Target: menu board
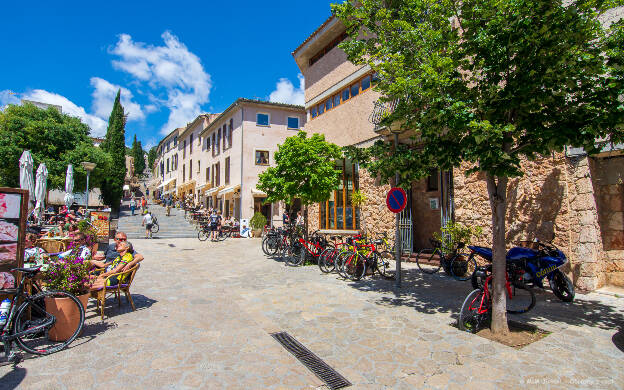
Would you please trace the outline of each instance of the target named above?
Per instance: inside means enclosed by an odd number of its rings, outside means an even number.
[[[25,190],[10,188],[0,188],[0,272],[7,272],[11,269],[23,266],[24,241],[29,193]]]
[[[93,211],[90,213],[91,217],[91,224],[96,228],[98,238],[108,239],[110,232],[110,212],[97,212]]]

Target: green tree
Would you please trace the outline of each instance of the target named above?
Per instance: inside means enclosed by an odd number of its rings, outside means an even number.
[[[363,166],[387,179],[398,170],[405,185],[425,175],[430,166],[450,169],[464,163],[471,166],[467,173],[482,172],[487,184],[492,216],[493,268],[494,277],[492,332],[500,334],[508,332],[505,304],[505,223],[508,178],[522,175],[521,162],[563,150],[566,145],[582,147],[590,154],[597,151],[596,138],[620,143],[624,139],[623,124],[624,107],[621,97],[624,93],[623,22],[619,21],[607,27],[601,25],[598,18],[612,2],[582,0],[573,2],[536,0],[360,0],[356,2],[350,0],[331,7],[346,26],[350,39],[340,45],[352,62],[370,65],[381,77],[377,87],[386,102],[397,102],[396,109],[387,115],[382,124],[399,128],[410,135],[413,146],[402,145],[394,151],[389,144],[380,142],[368,150],[349,150],[355,157],[369,162]]]
[[[134,172],[136,176],[141,176],[145,169],[144,152],[141,144],[138,140],[135,133],[132,145],[129,155],[133,158],[133,162]]]
[[[118,211],[123,193],[123,188],[126,171],[125,158],[126,154],[125,137],[125,132],[126,116],[123,108],[120,102],[120,91],[118,91],[109,120],[105,139],[100,146],[104,151],[110,154],[111,158],[110,168],[107,177],[102,185],[102,196],[105,204],[109,205],[113,210]]]
[[[75,189],[83,188],[86,176],[79,163],[83,161],[92,161],[103,167],[108,166],[109,156],[94,145],[89,136],[89,127],[77,118],[61,113],[54,108],[41,109],[31,104],[26,104],[22,106],[12,105],[0,113],[0,160],[4,162],[0,168],[0,186],[19,187],[19,159],[23,150],[31,150],[36,169],[41,162],[45,163],[48,169],[48,188],[53,189],[64,189],[66,170],[69,163],[73,164],[75,168]],[[102,184],[99,171],[95,171],[91,179],[91,186],[98,186]]]
[[[150,170],[154,171],[154,164],[157,157],[157,152],[156,147],[151,147],[148,153],[148,163]]]
[[[314,134],[308,138],[305,132],[301,131],[296,135],[286,138],[283,144],[278,146],[278,150],[275,154],[275,165],[259,175],[258,188],[267,194],[267,202],[283,201],[287,204],[291,204],[296,198],[300,199],[302,204],[306,206],[305,220],[307,225],[307,205],[328,200],[330,195],[339,185],[341,172],[335,168],[335,160],[342,157],[342,152],[337,145],[327,142],[322,134]]]

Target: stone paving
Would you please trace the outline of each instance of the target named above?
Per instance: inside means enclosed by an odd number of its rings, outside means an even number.
[[[325,388],[322,382],[272,339],[270,332],[287,331],[353,383],[353,389],[479,388],[484,389],[537,387],[549,389],[578,388],[618,389],[624,386],[622,327],[624,323],[624,298],[598,294],[579,295],[573,305],[560,302],[548,292],[538,294],[538,305],[532,312],[516,318],[553,332],[545,338],[519,351],[455,329],[451,325],[470,286],[441,275],[421,275],[408,264],[404,289],[397,293],[391,281],[375,279],[348,283],[333,275],[324,275],[314,266],[293,268],[262,255],[259,239],[231,239],[221,243],[200,242],[196,239],[163,240],[133,240],[136,249],[146,256],[131,291],[138,311],[132,312],[123,300],[120,309],[112,298],[108,303],[105,322],[101,322],[92,302],[89,307],[85,334],[67,350],[50,356],[27,359],[16,367],[0,366],[0,388],[51,389],[149,388],[158,389],[306,389]]]

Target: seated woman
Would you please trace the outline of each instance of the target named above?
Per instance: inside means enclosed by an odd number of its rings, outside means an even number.
[[[80,258],[84,260],[90,260],[92,255],[90,248],[86,244],[86,238],[85,233],[79,232],[74,234],[74,247],[71,249],[58,255],[59,258],[63,258],[73,254]]]
[[[24,263],[35,263],[38,265],[42,265],[44,261],[45,254],[46,254],[45,250],[39,247],[36,247],[37,235],[32,233],[28,233],[25,237]]]
[[[133,257],[130,251],[130,245],[126,242],[120,242],[117,246],[117,248],[119,255],[111,264],[107,266],[106,270],[95,279],[91,287],[92,290],[98,290],[104,288],[105,286],[115,286],[120,283],[124,282],[127,275],[118,275],[111,277],[107,282],[106,280],[109,276],[121,272],[124,268],[127,265],[133,261]]]

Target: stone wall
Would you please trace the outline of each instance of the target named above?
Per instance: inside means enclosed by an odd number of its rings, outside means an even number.
[[[624,287],[624,156],[615,157],[590,159],[590,170],[592,174],[592,180],[598,214],[598,219],[605,258],[602,263],[602,268],[605,273],[605,283]]]
[[[386,233],[392,242],[394,241],[395,231],[395,215],[387,209],[386,202],[386,195],[390,188],[390,184],[381,184],[378,180],[374,178],[364,169],[359,169],[359,189],[367,198],[366,202],[361,208],[362,221],[361,222],[360,229],[368,234],[376,235]]]

